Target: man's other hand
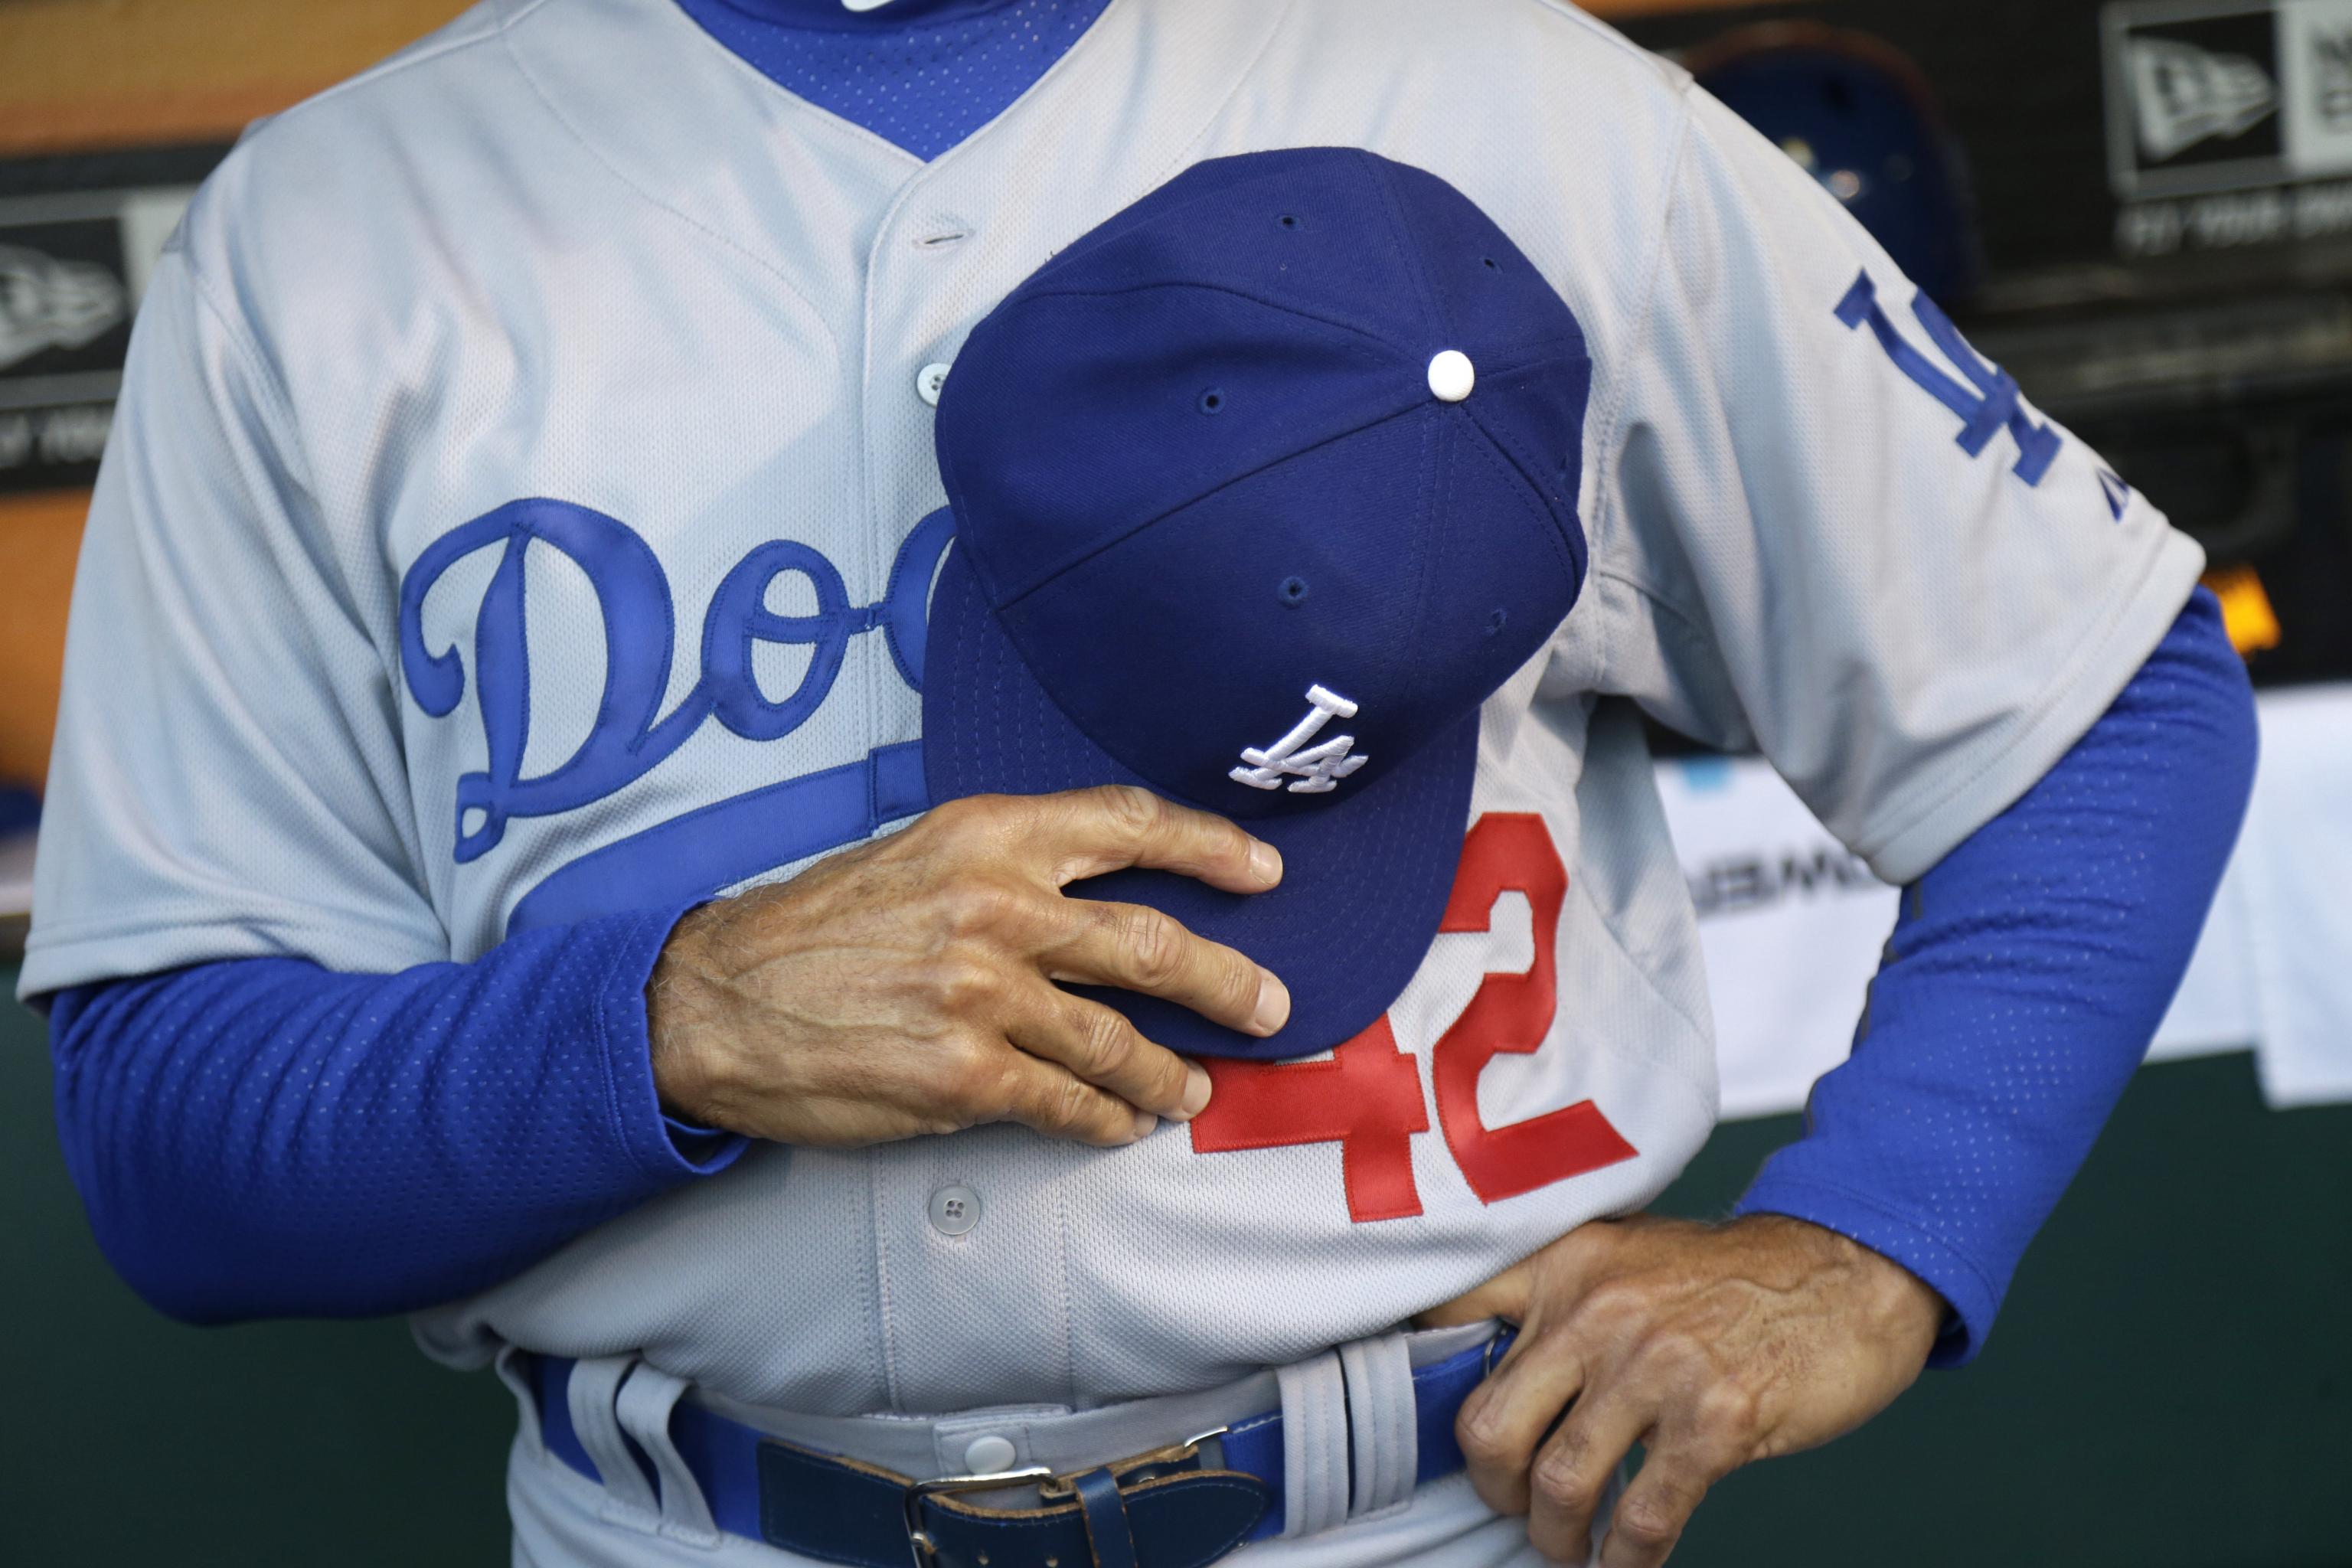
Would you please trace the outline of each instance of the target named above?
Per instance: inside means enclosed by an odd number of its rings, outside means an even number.
[[[1139,789],[1107,787],[1040,797],[978,796],[940,805],[904,831],[824,859],[796,878],[699,908],[678,923],[646,991],[656,1082],[667,1110],[699,1124],[793,1145],[859,1146],[1000,1121],[1019,1121],[1050,1135],[1108,1147],[1139,1141],[1162,1119],[1191,1121],[1211,1096],[1205,1071],[1142,1037],[1119,1012],[1062,988],[1059,982],[1110,986],[1165,998],[1248,1035],[1271,1036],[1286,1023],[1291,999],[1279,980],[1237,952],[1195,936],[1172,918],[1149,908],[1066,897],[1069,883],[1132,867],[1174,872],[1241,895],[1270,890],[1282,876],[1279,854],[1226,820],[1175,805]]]
[[[1946,1311],[1940,1296],[1900,1266],[1836,1233],[1795,1219],[1759,1215],[1717,1226],[1646,1217],[1587,1225],[1472,1294],[1421,1318],[1423,1327],[1442,1327],[1496,1317],[1521,1325],[1521,1335],[1488,1381],[1465,1403],[1456,1428],[1477,1493],[1498,1512],[1528,1517],[1530,1542],[1553,1562],[1585,1563],[1596,1511],[1633,1445],[1645,1445],[1644,1464],[1616,1506],[1599,1559],[1603,1568],[1652,1568],[1665,1562],[1706,1489],[1735,1468],[1822,1445],[1875,1416],[1918,1376]]]

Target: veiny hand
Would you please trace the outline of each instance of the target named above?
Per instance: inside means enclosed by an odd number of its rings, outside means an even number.
[[[1147,1136],[1162,1118],[1189,1121],[1211,1097],[1206,1072],[1142,1037],[1118,1011],[1060,988],[1055,981],[1107,985],[1163,997],[1246,1034],[1271,1036],[1287,1022],[1291,999],[1279,980],[1235,951],[1195,936],[1171,917],[1148,908],[1065,897],[1067,884],[1132,866],[1184,874],[1235,894],[1266,891],[1281,880],[1279,854],[1225,820],[1170,804],[1142,790],[1108,787],[1041,797],[978,796],[941,805],[902,832],[827,858],[794,879],[698,909],[677,925],[647,989],[656,1084],[671,1112],[704,1125],[790,1144],[858,1146],[1012,1120],[1055,1136],[1108,1147]]]
[[[1840,1235],[1799,1220],[1759,1215],[1716,1226],[1646,1217],[1587,1225],[1472,1294],[1418,1320],[1428,1328],[1499,1318],[1521,1325],[1521,1335],[1490,1378],[1464,1405],[1456,1427],[1476,1491],[1497,1512],[1528,1516],[1530,1542],[1553,1562],[1585,1563],[1595,1510],[1634,1443],[1646,1445],[1645,1463],[1617,1505],[1599,1558],[1603,1568],[1652,1568],[1665,1562],[1709,1486],[1742,1465],[1816,1447],[1857,1427],[1886,1406],[1919,1375],[1946,1310],[1937,1293],[1899,1266]]]

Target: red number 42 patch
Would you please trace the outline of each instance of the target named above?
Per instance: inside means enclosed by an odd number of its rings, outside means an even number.
[[[1633,1158],[1637,1153],[1590,1100],[1499,1129],[1485,1126],[1476,1103],[1479,1077],[1495,1056],[1538,1051],[1550,1029],[1556,1013],[1556,938],[1570,879],[1542,818],[1535,815],[1496,814],[1482,817],[1468,835],[1441,932],[1482,932],[1490,929],[1494,906],[1505,892],[1523,892],[1533,909],[1534,963],[1524,974],[1488,973],[1465,1010],[1433,1048],[1435,1109],[1450,1152],[1474,1193],[1489,1205]],[[1357,1224],[1416,1216],[1423,1212],[1412,1172],[1410,1137],[1431,1127],[1416,1063],[1399,1048],[1385,1016],[1321,1062],[1293,1064],[1206,1060],[1215,1091],[1210,1106],[1190,1125],[1195,1152],[1211,1153],[1328,1142],[1339,1143],[1349,1214]]]

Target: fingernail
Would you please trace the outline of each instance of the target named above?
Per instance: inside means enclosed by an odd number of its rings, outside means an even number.
[[[1134,1139],[1139,1142],[1149,1137],[1158,1127],[1158,1118],[1149,1113],[1138,1111],[1134,1120]]]
[[[1279,883],[1283,873],[1283,862],[1279,852],[1271,845],[1259,841],[1254,841],[1250,852],[1250,863],[1253,873],[1269,887]]]
[[[1270,972],[1261,971],[1261,983],[1253,1021],[1255,1031],[1262,1036],[1272,1036],[1286,1026],[1291,1011],[1291,996],[1284,984]]]
[[[1188,1068],[1188,1081],[1181,1113],[1175,1120],[1187,1122],[1197,1117],[1207,1105],[1212,1096],[1213,1087],[1210,1077],[1201,1066],[1192,1063]]]

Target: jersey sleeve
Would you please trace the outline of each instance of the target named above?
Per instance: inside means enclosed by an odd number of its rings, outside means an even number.
[[[1591,511],[1602,682],[1672,726],[1718,747],[1761,751],[1831,830],[1890,882],[1906,884],[2029,789],[2097,720],[2166,634],[2202,570],[2201,552],[2079,440],[2033,408],[2009,376],[1977,353],[1826,190],[1717,101],[1695,87],[1650,292],[1610,410]]]
[[[232,311],[217,305],[176,241],[161,259],[135,325],[123,390],[82,545],[70,617],[59,721],[36,863],[35,917],[18,990],[28,998],[71,985],[225,958],[297,955],[335,969],[382,973],[449,956],[446,936],[420,884],[416,833],[405,802],[399,724],[386,661],[365,629],[347,573],[318,527],[289,409]]]

